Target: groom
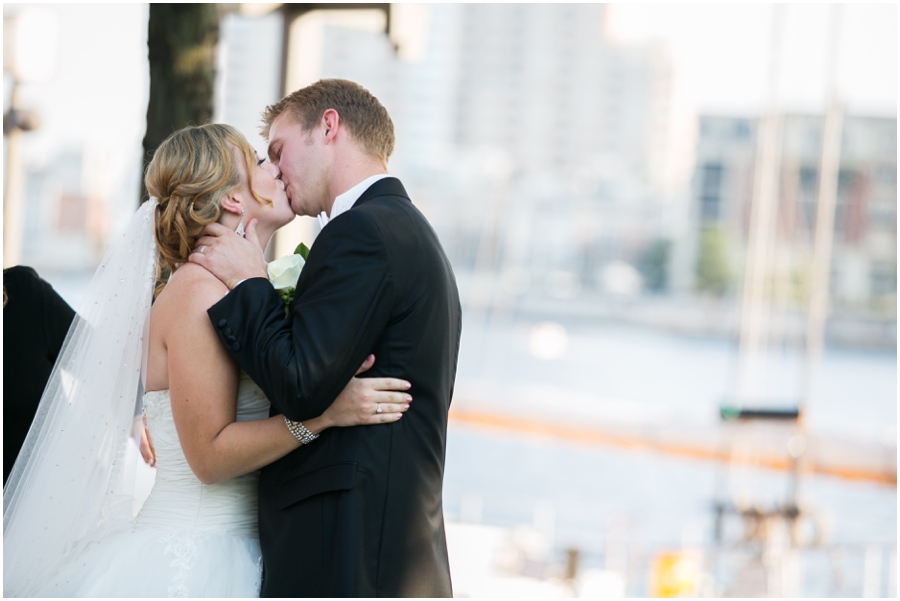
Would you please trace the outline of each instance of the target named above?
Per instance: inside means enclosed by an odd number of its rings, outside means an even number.
[[[359,84],[330,78],[296,91],[266,109],[263,119],[269,159],[279,168],[291,207],[297,215],[319,216],[324,225],[311,250],[296,287],[289,318],[284,318],[284,303],[266,279],[265,261],[255,244],[253,221],[247,228],[247,241],[218,223],[209,226],[190,259],[211,271],[232,290],[208,312],[224,346],[271,400],[274,410],[297,422],[321,415],[371,352],[376,358],[375,366],[364,375],[402,378],[411,382],[412,407],[399,422],[377,427],[334,428],[263,470],[259,486],[259,526],[264,565],[262,597],[452,597],[442,509],[442,487],[448,411],[456,373],[462,315],[455,278],[435,232],[412,203],[400,181],[387,175],[386,166],[394,144],[393,124],[382,104]]]

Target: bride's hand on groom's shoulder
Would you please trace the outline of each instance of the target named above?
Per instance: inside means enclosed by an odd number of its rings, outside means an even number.
[[[412,398],[406,391],[411,387],[410,383],[404,380],[395,378],[359,378],[359,374],[371,368],[375,360],[374,355],[369,355],[360,368],[322,417],[327,419],[331,426],[342,427],[388,423],[399,420],[404,412],[409,409]]]
[[[245,237],[242,237],[224,225],[217,223],[212,223],[205,226],[202,236],[197,239],[192,253],[189,258],[191,262],[200,265],[212,273],[230,289],[246,279],[258,277],[267,278],[267,265],[256,232],[257,221],[253,218],[246,228]]]

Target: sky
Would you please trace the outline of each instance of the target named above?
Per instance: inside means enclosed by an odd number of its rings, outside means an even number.
[[[140,137],[147,93],[146,52],[146,5],[142,4],[32,5],[43,12],[33,40],[23,53],[48,66],[41,82],[23,87],[23,97],[40,109],[45,127],[34,138],[49,138],[40,148],[85,140],[98,147],[108,147],[122,140]],[[682,99],[700,110],[715,112],[757,112],[766,100],[773,6],[765,4],[611,4],[607,32],[625,44],[659,40],[672,51]],[[839,10],[839,19],[836,86],[850,112],[896,115],[897,63],[897,7],[893,4],[861,5],[833,5],[783,4],[776,96],[784,107],[819,112],[824,104],[827,86],[827,34],[830,13]],[[15,11],[24,5],[4,4],[4,14]]]
[[[144,132],[148,91],[146,32],[147,6],[138,4],[36,5],[28,6],[4,4],[4,15],[21,7],[28,21],[23,32],[26,39],[19,45],[27,79],[20,88],[21,106],[38,111],[42,126],[29,135],[28,157],[31,162],[40,162],[52,156],[54,150],[70,146],[86,145],[99,152],[105,149],[111,160],[122,155],[122,146],[137,139],[139,145]]]
[[[619,40],[635,43],[656,40],[667,44],[673,54],[684,98],[699,110],[713,112],[757,112],[768,100],[772,32],[777,30],[777,82],[773,93],[780,105],[790,110],[821,112],[830,82],[827,73],[834,72],[833,83],[839,97],[851,113],[896,116],[897,96],[897,6],[893,4],[854,4],[850,5],[796,4],[780,5],[777,10],[770,4],[625,4],[611,4],[609,33]],[[829,56],[829,28],[832,21],[837,21],[835,58]],[[832,60],[836,68],[826,69]]]

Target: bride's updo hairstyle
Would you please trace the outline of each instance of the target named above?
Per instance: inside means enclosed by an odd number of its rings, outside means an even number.
[[[230,146],[238,147],[245,160],[247,173],[251,184],[256,158],[252,148],[240,131],[231,126],[223,124],[206,124],[199,126],[190,126],[173,133],[158,147],[145,175],[145,185],[150,196],[157,197],[158,203],[154,235],[159,253],[159,258],[155,296],[159,295],[170,275],[179,265],[187,262],[197,239],[206,225],[218,221],[221,215],[220,201],[242,184],[241,173]],[[254,191],[250,190],[257,201],[270,206],[271,200],[260,197]]]

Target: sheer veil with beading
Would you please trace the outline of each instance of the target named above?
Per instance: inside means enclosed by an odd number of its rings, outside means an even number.
[[[3,492],[4,596],[28,596],[67,560],[99,539],[130,526],[133,515],[135,470],[129,464],[137,455],[125,451],[133,443],[136,418],[140,414],[142,349],[156,276],[157,252],[153,234],[156,200],[152,198],[141,206],[121,235],[111,245],[89,285],[44,392],[33,423]]]

